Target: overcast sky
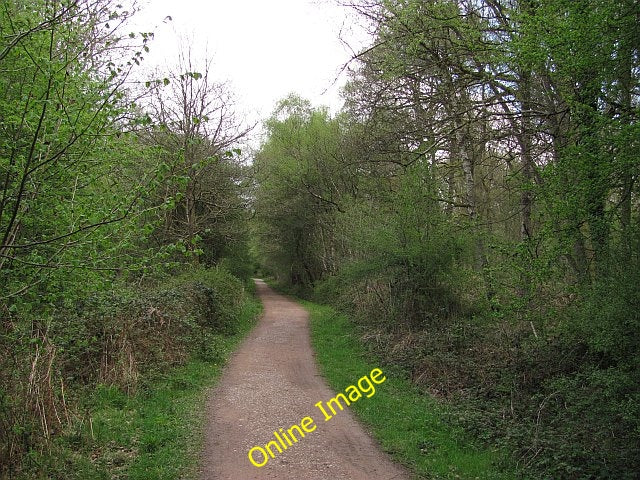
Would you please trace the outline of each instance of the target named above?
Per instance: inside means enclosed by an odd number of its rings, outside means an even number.
[[[356,26],[350,11],[329,0],[140,0],[143,10],[136,16],[141,28],[154,29],[155,37],[145,63],[149,67],[175,64],[181,39],[190,39],[196,58],[212,57],[214,77],[221,81],[228,81],[239,102],[239,108],[255,120],[268,118],[278,100],[293,92],[309,99],[315,106],[326,105],[335,113],[341,105],[338,93],[340,86],[344,84],[345,74],[339,76],[340,68],[351,58],[351,51],[339,40],[341,35],[356,49],[366,43],[366,35]],[[166,16],[173,18],[171,22],[162,23]]]

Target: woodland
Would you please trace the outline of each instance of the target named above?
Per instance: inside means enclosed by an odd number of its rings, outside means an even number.
[[[148,389],[150,380],[192,357],[217,358],[220,338],[233,334],[253,276],[271,277],[290,293],[337,307],[354,321],[368,350],[386,367],[398,368],[425,394],[448,406],[448,419],[485,445],[510,452],[508,461],[522,478],[569,479],[637,479],[640,471],[640,208],[640,5],[637,0],[355,0],[343,3],[368,27],[372,42],[348,63],[343,109],[335,115],[294,94],[282,100],[264,125],[264,140],[254,152],[239,149],[251,132],[235,108],[232,92],[187,51],[171,70],[141,79],[141,65],[153,42],[153,32],[129,32],[128,21],[135,14],[112,0],[2,0],[0,7],[0,460],[0,478],[70,478],[58,449],[74,449],[91,424],[92,392],[110,386],[127,395]]]

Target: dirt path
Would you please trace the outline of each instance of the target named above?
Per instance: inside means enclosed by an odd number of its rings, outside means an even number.
[[[314,404],[321,400],[325,403],[337,393],[329,389],[318,373],[310,344],[307,312],[294,302],[274,292],[259,279],[257,285],[259,295],[264,304],[264,314],[258,325],[232,357],[208,404],[208,421],[202,467],[202,480],[228,480],[289,479],[318,480],[337,479],[368,480],[408,479],[408,475],[402,469],[391,462],[355,420],[348,407],[326,422]],[[275,458],[268,457],[267,463],[259,468],[251,464],[248,457],[249,450],[255,446],[263,447],[274,438],[274,432],[282,428],[286,430],[311,415],[317,428],[307,433],[281,453],[271,446]],[[263,457],[257,449],[252,456],[257,463],[263,462]]]

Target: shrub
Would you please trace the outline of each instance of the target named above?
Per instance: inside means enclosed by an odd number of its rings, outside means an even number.
[[[220,336],[233,334],[236,330],[244,296],[242,282],[224,269],[200,269],[140,287],[126,286],[90,296],[70,307],[59,307],[44,315],[29,314],[5,316],[0,331],[0,347],[11,344],[11,356],[0,358],[0,426],[0,475],[17,465],[24,454],[30,451],[41,451],[51,438],[73,423],[74,417],[79,415],[79,401],[83,392],[98,385],[110,392],[115,388],[125,393],[137,390],[144,379],[163,374],[169,367],[185,363],[189,357],[197,356],[207,360],[216,360],[219,355]]]

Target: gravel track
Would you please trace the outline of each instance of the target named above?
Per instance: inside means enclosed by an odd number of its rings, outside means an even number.
[[[321,400],[325,402],[337,393],[330,390],[318,372],[309,338],[308,313],[294,301],[276,293],[260,280],[256,280],[258,293],[264,305],[264,312],[258,324],[232,356],[217,387],[213,390],[207,405],[208,420],[205,432],[205,446],[201,464],[202,480],[298,479],[309,480],[343,479],[362,480],[397,480],[411,478],[404,470],[389,459],[355,419],[347,407],[326,422],[314,404]],[[266,443],[274,440],[274,431],[286,430],[311,415],[317,428],[294,443],[281,453],[271,446],[275,458],[268,457],[267,463],[259,468],[250,463],[248,453],[253,446],[264,448]],[[258,464],[264,461],[260,452],[256,450],[253,457]]]

